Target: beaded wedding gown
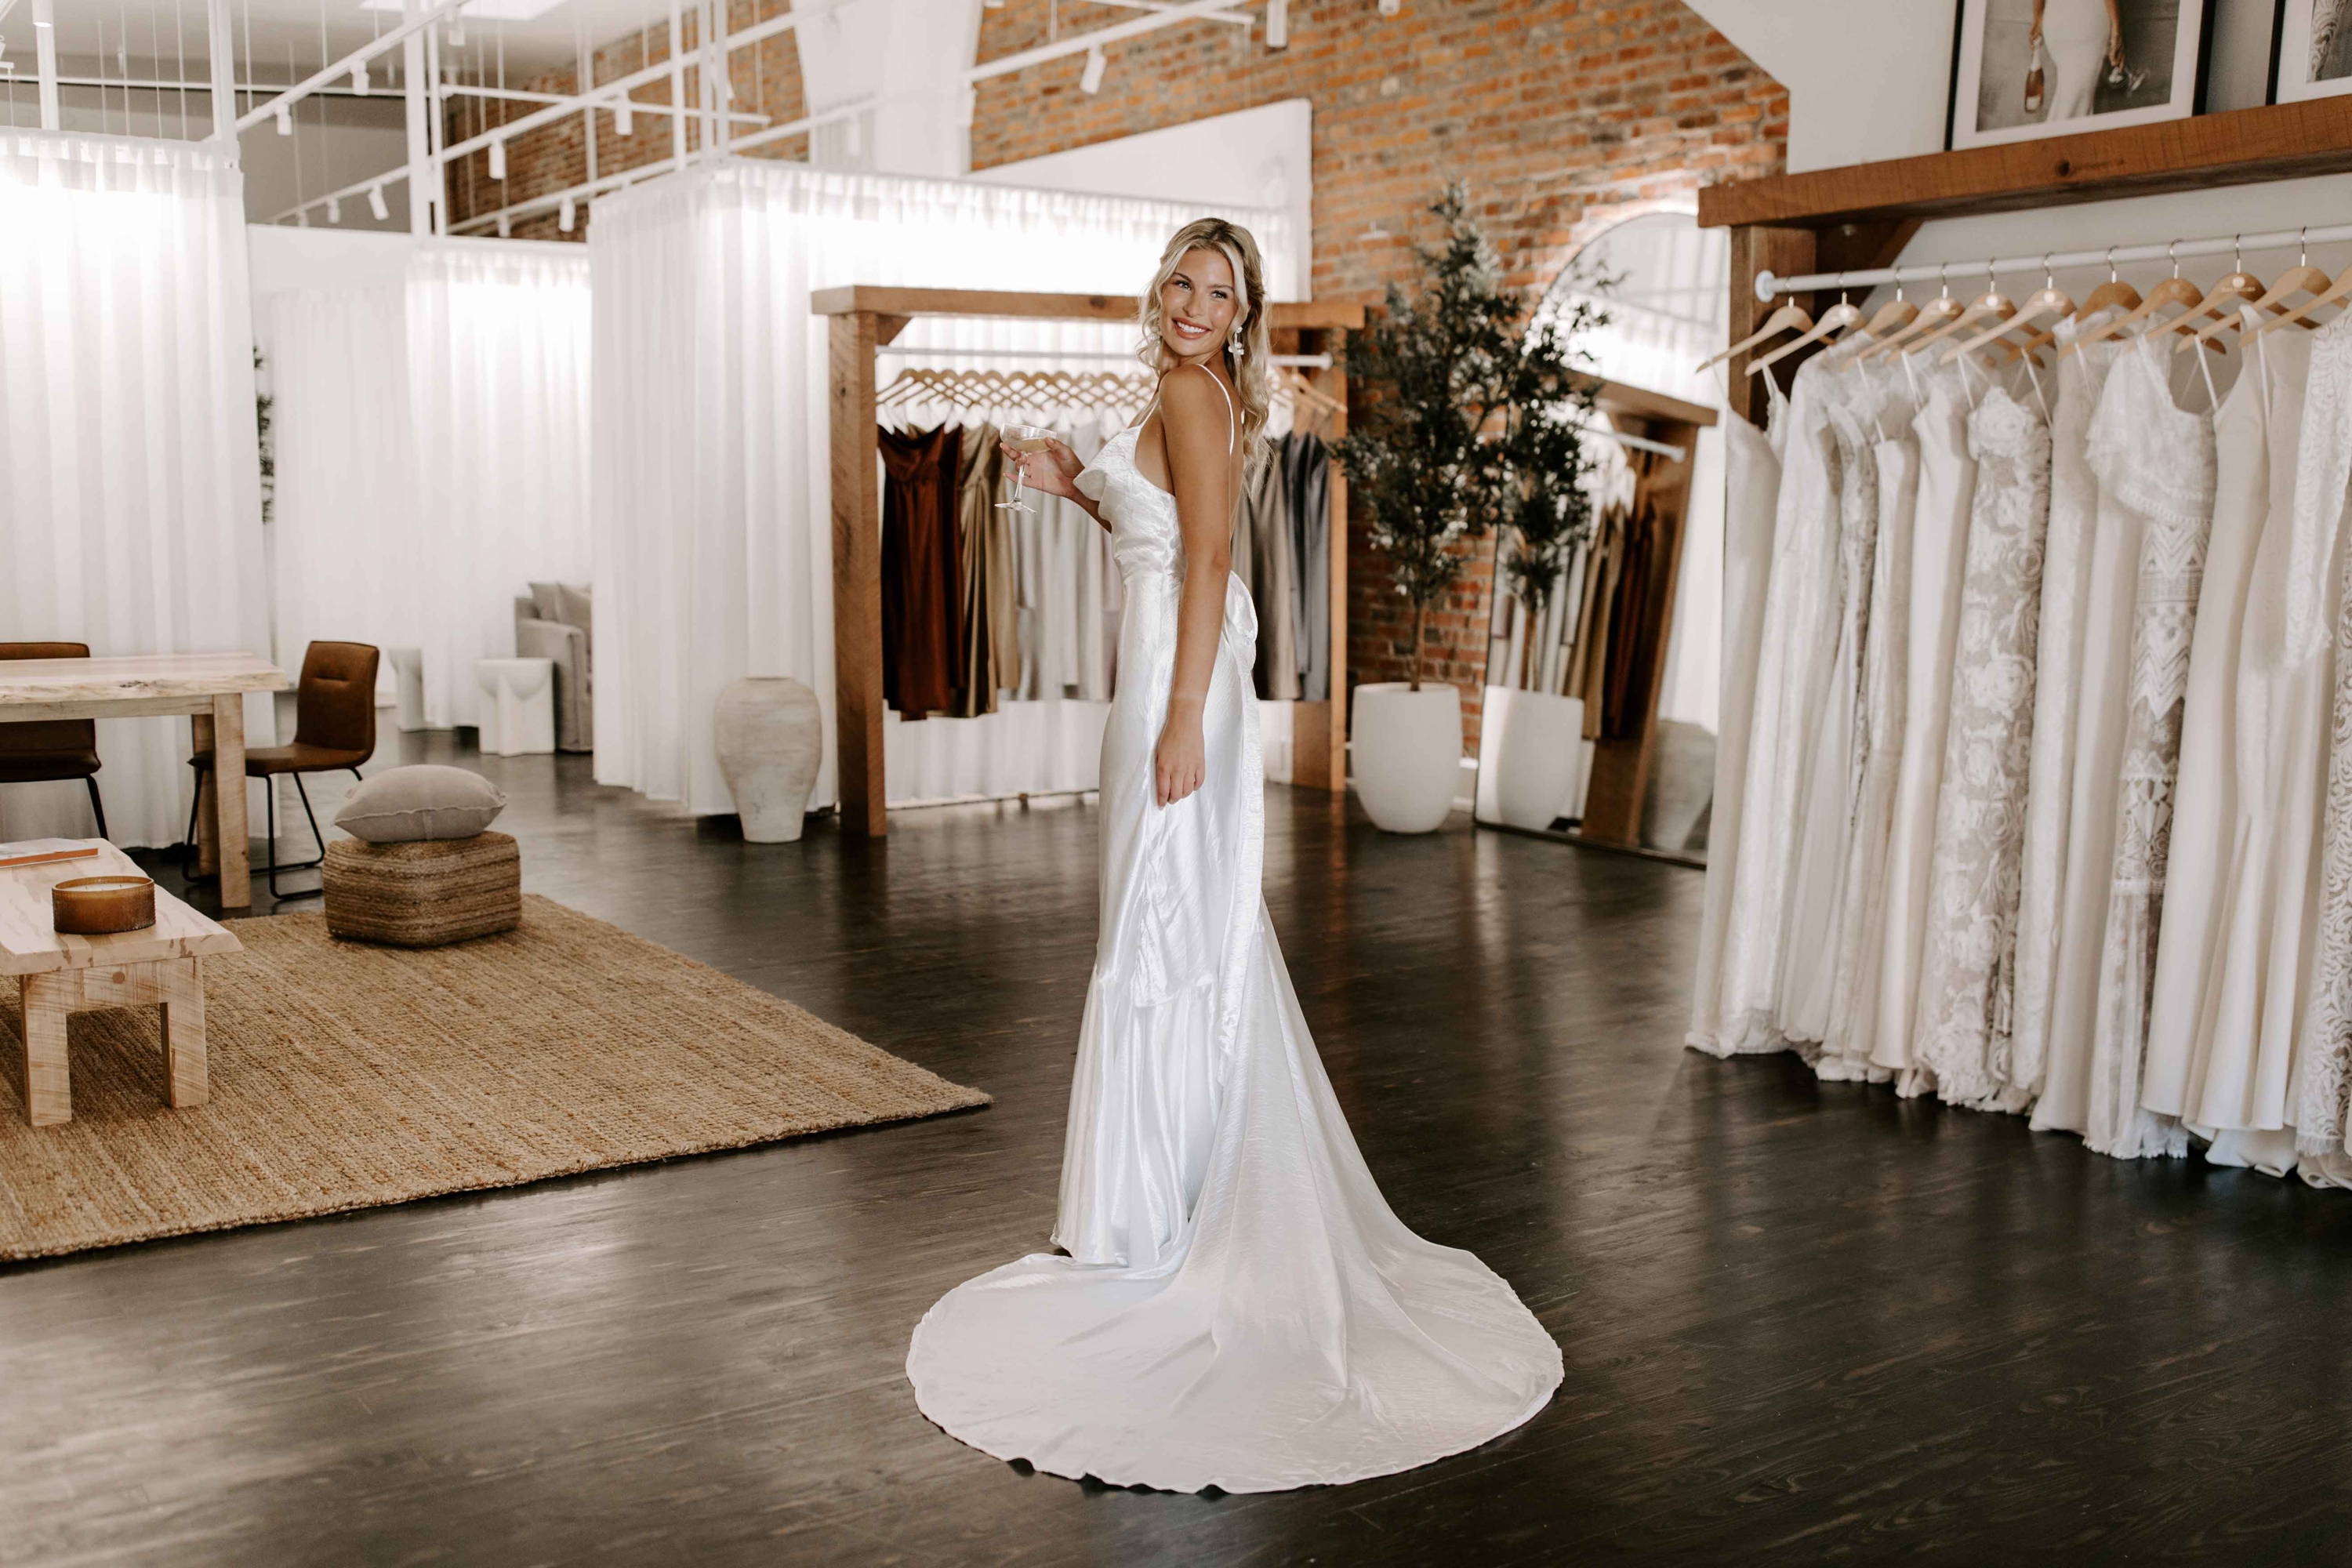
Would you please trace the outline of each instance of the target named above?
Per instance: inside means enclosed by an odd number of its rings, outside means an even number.
[[[1070,1255],[1032,1254],[964,1283],[942,1297],[915,1329],[907,1365],[920,1409],[951,1435],[988,1453],[1063,1476],[1180,1490],[1264,1491],[1386,1475],[1469,1448],[1523,1424],[1547,1403],[1563,1375],[1560,1350],[1504,1281],[1469,1253],[1424,1242],[1391,1212],[1359,1153],[1303,1019],[1261,895],[1263,775],[1252,672],[1256,621],[1247,591],[1232,577],[1202,724],[1207,763],[1202,788],[1165,808],[1154,804],[1153,755],[1171,687],[1183,554],[1175,500],[1135,467],[1136,427],[1114,437],[1076,482],[1108,518],[1127,599],[1100,771],[1101,931],[1081,1029],[1055,1238]]]

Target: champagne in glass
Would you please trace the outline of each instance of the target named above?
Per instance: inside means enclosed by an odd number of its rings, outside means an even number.
[[[1055,439],[1052,432],[1042,427],[1024,425],[1005,426],[999,435],[1004,445],[1018,454],[1049,451]],[[1014,466],[1015,482],[1013,501],[996,503],[996,509],[1034,513],[1036,510],[1023,500],[1024,489],[1024,475],[1017,461]]]

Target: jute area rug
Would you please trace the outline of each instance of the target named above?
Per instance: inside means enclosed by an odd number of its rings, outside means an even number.
[[[77,1013],[68,1025],[73,1121],[37,1130],[25,1121],[20,1010],[14,982],[0,982],[0,1045],[13,1092],[0,1096],[0,1258],[19,1258],[395,1203],[984,1105],[989,1096],[943,1079],[751,986],[544,898],[530,896],[518,931],[419,952],[334,941],[318,912],[231,921],[246,952],[205,961],[210,1102],[180,1111],[165,1108],[159,1008]]]

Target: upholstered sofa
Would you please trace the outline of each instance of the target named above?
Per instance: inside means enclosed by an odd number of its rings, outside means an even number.
[[[517,658],[548,658],[555,663],[554,701],[558,750],[583,752],[593,750],[592,602],[587,584],[533,583],[529,595],[514,598]]]

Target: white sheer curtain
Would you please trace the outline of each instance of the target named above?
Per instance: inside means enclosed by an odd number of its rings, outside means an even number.
[[[474,660],[514,654],[512,601],[533,580],[589,580],[587,449],[589,315],[587,259],[567,247],[453,241],[421,247],[399,281],[283,291],[264,296],[257,310],[272,395],[278,499],[271,532],[278,661],[290,670],[314,637],[420,647],[425,677],[427,722],[439,727],[477,722]]]
[[[207,143],[0,130],[0,637],[89,642],[94,654],[268,649],[255,394],[242,208],[242,179],[231,153]],[[184,828],[189,775],[185,721],[142,718],[100,723],[100,784],[112,839],[129,847],[175,843]],[[0,786],[0,839],[89,832],[79,785]],[[274,739],[267,701],[248,705],[248,739],[264,744]]]
[[[593,510],[598,627],[596,777],[707,813],[733,810],[712,751],[712,715],[718,690],[739,675],[793,676],[811,685],[824,710],[827,752],[814,802],[834,800],[827,322],[809,315],[811,291],[847,282],[1131,293],[1143,287],[1169,234],[1201,213],[1179,204],[738,161],[648,182],[600,203],[590,245],[594,278]],[[1065,346],[1078,340],[1054,324],[926,321],[924,341],[941,345]],[[1285,213],[1236,211],[1285,276],[1292,239]],[[1007,767],[992,764],[960,773],[1011,789]],[[1055,745],[1039,773],[1067,776],[1066,745]],[[958,722],[956,734],[978,733],[992,719]]]

